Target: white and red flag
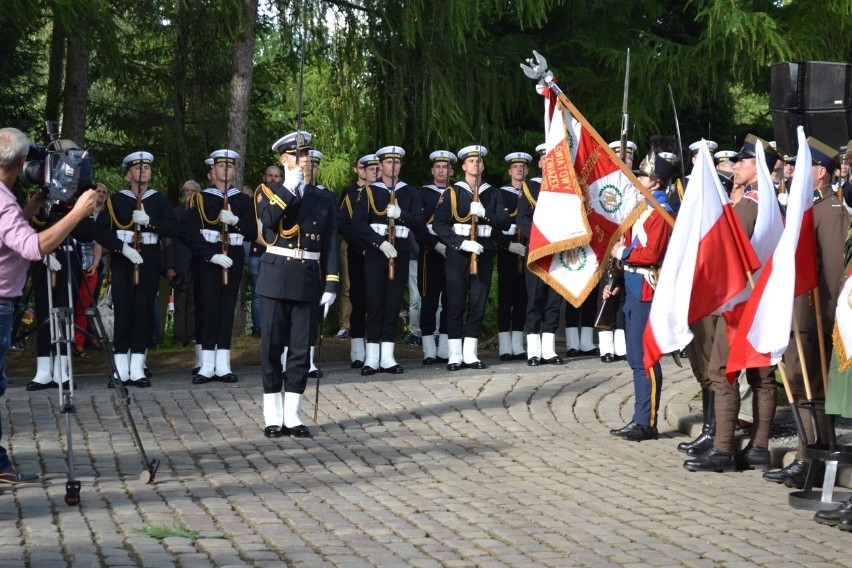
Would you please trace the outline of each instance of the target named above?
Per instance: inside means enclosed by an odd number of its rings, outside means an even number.
[[[612,247],[639,216],[644,206],[644,198],[634,183],[636,179],[568,99],[557,98],[550,88],[545,88],[545,117],[547,153],[543,167],[541,188],[535,209],[528,251],[528,268],[575,306],[579,306],[596,287]],[[552,117],[547,109],[553,109]]]
[[[835,314],[835,323],[833,331],[833,342],[836,353],[838,357],[838,371],[843,372],[852,367],[852,278],[849,277],[852,272],[852,265],[847,272],[845,283],[838,298]]]
[[[660,270],[647,325],[643,336],[644,366],[650,369],[664,354],[682,349],[694,337],[688,325],[717,310],[742,290],[748,282],[747,273],[756,270],[760,264],[720,182],[706,142],[702,140],[698,157],[689,180],[665,257]]]
[[[745,306],[730,351],[727,367],[730,379],[733,372],[743,369],[768,366],[778,363],[789,344],[795,297],[812,289],[817,285],[815,234],[813,215],[813,181],[812,170],[807,165],[812,163],[811,153],[803,129],[800,125],[797,131],[799,148],[796,163],[804,166],[796,168],[791,184],[787,206],[785,228],[776,248],[756,282],[755,287]]]

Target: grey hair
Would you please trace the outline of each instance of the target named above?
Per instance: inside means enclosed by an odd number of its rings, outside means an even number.
[[[193,179],[189,179],[182,184],[182,189],[187,184],[193,184],[195,187],[196,192],[200,192],[201,191],[201,187],[199,183]]]
[[[15,128],[9,127],[0,129],[0,168],[7,169],[17,165],[19,161],[27,155],[29,150],[29,140],[23,132]]]

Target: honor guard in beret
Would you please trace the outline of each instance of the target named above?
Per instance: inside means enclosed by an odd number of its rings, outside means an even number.
[[[753,424],[751,444],[739,451],[735,435],[741,400],[738,382],[729,383],[726,376],[726,367],[729,350],[727,326],[724,317],[712,315],[701,320],[704,324],[701,335],[696,334],[690,353],[690,361],[699,356],[706,360],[706,379],[710,384],[702,384],[702,398],[707,400],[704,410],[704,425],[698,438],[677,448],[695,457],[684,462],[684,467],[691,471],[729,471],[751,469],[765,470],[771,464],[768,448],[769,431],[774,417],[776,397],[775,367],[768,367],[747,369],[745,375],[753,394]],[[757,136],[748,135],[740,151],[730,158],[734,163],[735,183],[740,189],[732,193],[733,209],[746,236],[752,238],[758,214],[758,200],[765,198],[774,199],[774,188],[771,184],[770,173],[780,157],[773,146]],[[768,169],[761,173],[758,169],[757,158],[758,148],[762,149]],[[762,192],[758,192],[758,181],[761,177],[769,184]]]
[[[519,197],[523,189],[523,184],[528,175],[532,156],[524,152],[512,152],[505,156],[510,183],[500,187],[505,207],[509,212],[511,223],[508,229],[493,232],[494,239],[498,246],[497,256],[498,294],[497,314],[499,357],[501,361],[516,360],[525,360],[527,356],[524,344],[524,328],[526,317],[527,294],[526,289],[526,241],[518,228],[517,219]]]
[[[527,269],[525,273],[527,297],[527,303],[525,311],[526,347],[527,364],[531,366],[546,364],[562,365],[563,361],[555,352],[555,336],[559,326],[560,310],[563,300],[559,293],[549,286],[540,278]],[[529,242],[534,212],[541,187],[541,177],[534,177],[523,181],[518,199],[516,223],[525,241]],[[543,168],[546,145],[542,144],[536,147],[539,168]],[[526,257],[523,262],[526,266]]]
[[[200,367],[192,379],[194,384],[205,384],[215,380],[229,383],[238,382],[238,377],[231,370],[230,349],[235,308],[245,262],[244,241],[256,239],[257,226],[252,198],[233,186],[239,154],[229,148],[211,152],[208,161],[212,162],[209,173],[211,186],[194,195],[194,205],[183,213],[181,221],[188,234],[187,243],[195,253],[196,265],[196,285],[198,292],[196,309],[198,326],[197,334],[201,347]]]
[[[794,302],[794,317],[797,321],[804,359],[800,358],[794,336],[783,356],[795,402],[802,402],[808,399],[804,385],[803,367],[807,369],[812,400],[825,400],[819,339],[824,340],[823,353],[831,353],[836,306],[844,275],[844,245],[850,222],[850,216],[831,186],[832,175],[839,164],[839,151],[811,136],[807,140],[812,159],[811,170],[814,190],[813,219],[816,241],[818,288],[796,298]],[[800,489],[804,486],[809,467],[815,467],[803,456],[803,443],[800,435],[796,457],[792,463],[783,469],[764,473],[764,479]],[[807,444],[814,444],[818,435],[821,441],[827,440],[830,426],[823,409],[818,407],[816,414],[819,432],[815,433],[808,409],[799,408]],[[817,318],[816,307],[821,308],[821,321]],[[807,164],[798,163],[796,168],[805,168]]]
[[[424,230],[418,232],[417,237],[419,246],[418,271],[418,286],[422,302],[420,321],[422,335],[423,365],[432,365],[440,362],[447,363],[449,355],[449,347],[447,331],[447,309],[440,309],[440,320],[437,315],[440,306],[446,306],[446,276],[445,271],[446,245],[440,241],[433,228],[437,203],[450,183],[457,157],[453,152],[445,150],[435,150],[430,155],[432,182],[424,185],[421,191],[425,222]],[[436,342],[436,331],[438,338]]]
[[[110,253],[112,294],[115,319],[114,331],[115,365],[118,375],[111,380],[120,380],[126,384],[141,387],[151,386],[145,375],[145,351],[153,334],[152,307],[157,292],[162,271],[162,253],[160,239],[164,237],[183,237],[181,226],[166,196],[151,187],[153,155],[140,150],[127,155],[122,164],[127,187],[109,196],[106,203],[106,214],[97,215],[94,239]]]
[[[446,302],[449,351],[448,371],[456,371],[463,368],[483,369],[487,366],[479,360],[477,353],[478,341],[491,283],[494,258],[497,248],[493,235],[494,231],[508,230],[511,220],[503,199],[502,192],[482,180],[487,149],[479,144],[462,148],[457,155],[465,177],[444,191],[437,204],[432,226],[435,233],[446,246]]]
[[[632,370],[635,396],[633,419],[623,428],[611,430],[611,434],[633,442],[658,438],[657,424],[662,378],[659,362],[647,371],[643,363],[643,349],[642,336],[647,323],[657,275],[665,254],[671,234],[671,228],[657,210],[647,203],[643,212],[621,241],[612,247],[611,256],[623,263],[623,277],[605,289],[604,296],[615,293],[626,293],[623,309],[628,361]],[[678,169],[677,156],[669,150],[677,143],[668,137],[651,137],[650,151],[641,164],[638,180],[668,212],[665,188]]]
[[[262,255],[257,291],[260,296],[261,322],[261,368],[263,383],[263,411],[266,437],[275,438],[287,435],[306,438],[312,435],[300,419],[300,408],[308,378],[311,331],[315,306],[319,304],[326,310],[334,301],[339,287],[336,217],[336,202],[332,193],[304,183],[305,171],[309,166],[310,133],[298,131],[282,137],[271,148],[280,154],[285,178],[272,186],[261,185],[255,193],[256,213],[266,251]],[[288,348],[285,373],[280,362],[286,344]]]
[[[418,189],[401,180],[400,172],[405,151],[401,146],[385,146],[376,152],[380,162],[380,177],[376,182],[364,186],[354,206],[353,230],[367,245],[365,253],[365,271],[367,319],[366,324],[366,358],[360,374],[367,376],[379,372],[400,374],[405,371],[395,360],[394,347],[403,293],[408,284],[410,254],[415,236],[422,228],[424,221],[422,200]]]
[[[349,285],[348,293],[351,307],[349,313],[350,360],[352,368],[359,369],[363,367],[366,356],[366,314],[365,251],[371,245],[359,236],[353,228],[354,208],[364,187],[376,182],[379,177],[380,165],[378,156],[372,153],[361,156],[355,163],[353,170],[357,176],[357,181],[343,190],[337,214],[338,230],[343,240],[341,246],[341,259],[345,259]],[[345,309],[342,301],[341,312]]]

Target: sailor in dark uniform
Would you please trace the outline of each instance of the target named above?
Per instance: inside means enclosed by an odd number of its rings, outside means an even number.
[[[405,152],[400,146],[386,146],[375,152],[380,159],[381,179],[372,184],[364,186],[355,204],[352,223],[354,232],[368,245],[365,252],[365,276],[367,308],[366,331],[367,338],[365,363],[361,370],[362,375],[371,375],[379,371],[399,375],[405,371],[394,359],[394,343],[404,291],[408,284],[409,262],[411,243],[415,237],[410,231],[420,232],[424,223],[423,205],[418,189],[400,180],[399,174]],[[393,279],[389,278],[392,267]]]
[[[238,377],[231,371],[230,350],[234,314],[245,261],[244,240],[253,240],[257,234],[257,225],[251,198],[233,186],[236,162],[241,158],[234,150],[222,149],[211,153],[212,166],[210,170],[211,186],[194,196],[194,206],[184,211],[181,221],[188,235],[186,241],[195,254],[198,286],[199,313],[197,335],[202,346],[200,368],[193,378],[193,384],[205,384],[214,380],[232,383],[238,381]]]
[[[430,154],[432,182],[423,186],[422,197],[426,222],[425,229],[418,237],[420,248],[418,267],[418,286],[422,300],[420,326],[422,331],[423,365],[429,365],[448,361],[448,340],[446,325],[445,292],[445,268],[446,246],[436,235],[432,226],[436,206],[440,197],[448,186],[457,158],[453,152],[438,149]],[[440,334],[436,344],[435,335],[436,331]]]
[[[375,182],[379,175],[379,158],[374,154],[366,154],[358,159],[354,168],[358,177],[357,181],[343,190],[337,215],[338,232],[345,242],[349,281],[349,294],[351,309],[349,334],[350,340],[350,358],[352,368],[362,369],[366,356],[365,337],[366,315],[366,300],[364,262],[365,251],[369,245],[352,229],[352,221],[354,213],[354,207],[364,186]]]
[[[512,221],[507,230],[494,232],[493,236],[499,246],[497,256],[498,294],[497,314],[499,357],[501,361],[526,359],[527,355],[524,346],[524,330],[527,300],[525,255],[526,251],[522,235],[516,222],[519,198],[523,184],[528,174],[532,156],[524,152],[514,152],[505,156],[511,183],[500,188],[504,202]]]
[[[444,307],[447,311],[447,327],[449,339],[449,355],[448,370],[455,371],[464,368],[483,369],[487,366],[479,360],[477,353],[479,334],[490,289],[496,245],[491,232],[498,230],[507,230],[511,223],[509,213],[504,204],[501,191],[482,181],[484,166],[483,157],[488,154],[485,146],[473,145],[460,150],[458,157],[465,175],[463,179],[446,190],[439,200],[434,217],[433,228],[436,234],[446,246],[446,288],[448,292]],[[471,262],[477,265],[476,274],[471,274]],[[474,218],[477,226],[474,234],[472,223]]]
[[[526,332],[527,361],[529,366],[538,366],[542,364],[562,365],[563,361],[555,352],[555,334],[559,326],[560,310],[563,299],[561,295],[527,268],[526,273],[527,304],[525,324]],[[541,177],[534,177],[524,182],[518,203],[517,224],[524,238],[529,241],[532,228],[534,212],[541,187]],[[535,148],[539,158],[539,167],[541,168],[546,151],[546,144],[541,144]]]
[[[153,334],[153,302],[159,288],[163,260],[160,237],[182,237],[183,231],[167,197],[149,186],[152,170],[153,154],[141,151],[129,154],[122,162],[128,187],[109,196],[106,204],[107,214],[99,214],[95,223],[95,240],[111,253],[111,279],[115,321],[114,328],[114,360],[119,379],[127,385],[147,388],[152,384],[145,376],[145,351]],[[134,280],[134,268],[138,264],[138,285]]]
[[[267,248],[262,256],[257,291],[261,298],[261,366],[264,392],[263,407],[266,437],[275,438],[285,435],[306,438],[312,435],[300,419],[300,408],[308,377],[310,346],[310,326],[315,305],[320,303],[327,310],[335,300],[339,283],[336,223],[336,203],[332,193],[304,183],[304,170],[309,164],[308,151],[312,136],[306,132],[293,132],[276,141],[271,150],[281,154],[281,162],[285,173],[283,181],[270,187],[263,184],[255,191],[256,211],[263,243]],[[287,358],[287,373],[282,372],[281,357],[285,344],[289,346]]]

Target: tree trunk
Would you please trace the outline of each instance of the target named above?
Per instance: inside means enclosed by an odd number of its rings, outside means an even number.
[[[66,35],[54,16],[49,56],[48,78],[44,120],[59,123],[65,63]]]
[[[241,188],[246,154],[248,120],[253,71],[254,27],[256,23],[258,0],[242,0],[243,12],[242,22],[234,45],[233,58],[233,73],[230,84],[230,96],[228,120],[228,147],[238,153],[243,159],[236,163],[234,184],[237,188]],[[245,283],[245,277],[235,312],[234,329],[240,336],[246,333]]]
[[[75,141],[80,147],[85,147],[89,66],[89,49],[80,30],[76,30],[74,34],[68,37],[68,43],[63,109],[62,138]]]

